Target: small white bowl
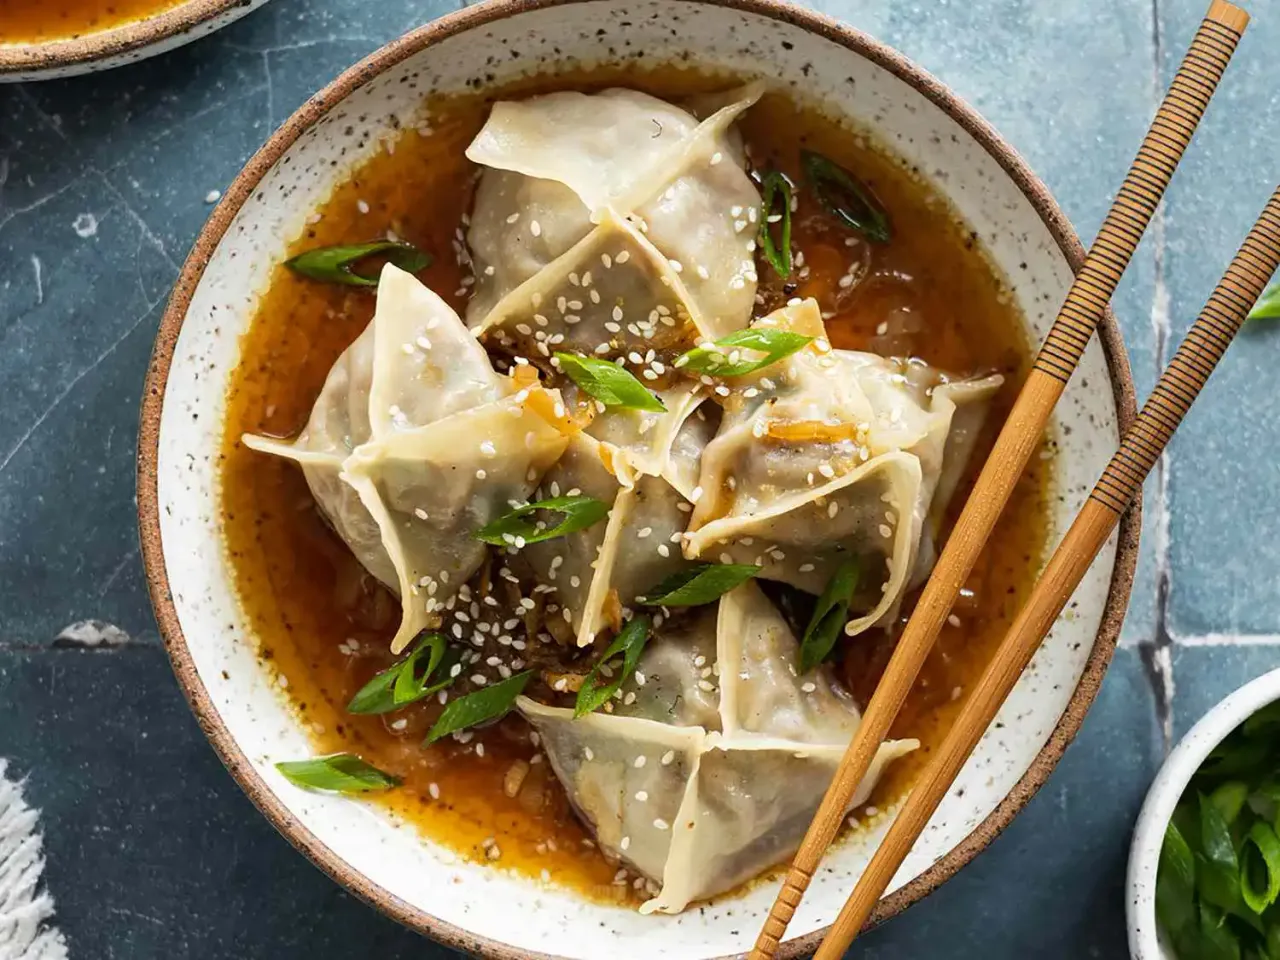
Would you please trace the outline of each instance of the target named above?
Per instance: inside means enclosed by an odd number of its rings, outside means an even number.
[[[1155,910],[1155,894],[1158,863],[1166,827],[1189,781],[1213,749],[1245,720],[1263,707],[1280,699],[1280,668],[1257,678],[1229,695],[1203,717],[1186,735],[1164,763],[1148,792],[1136,824],[1128,862],[1126,913],[1130,953],[1133,960],[1177,960],[1160,935]]]

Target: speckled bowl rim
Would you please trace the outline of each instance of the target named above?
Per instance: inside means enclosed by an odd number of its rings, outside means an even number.
[[[186,0],[169,9],[114,27],[77,36],[27,44],[0,44],[0,79],[6,74],[79,67],[122,56],[192,30],[238,7],[247,7],[249,0]]]
[[[213,212],[187,258],[161,322],[149,368],[142,402],[138,457],[138,502],[141,544],[148,585],[163,641],[179,682],[205,734],[234,778],[271,823],[319,868],[373,906],[407,926],[459,950],[502,960],[563,958],[521,950],[442,921],[395,896],[350,866],[293,817],[255,770],[227,730],[199,676],[181,628],[169,586],[161,539],[158,490],[158,448],[164,393],[182,323],[208,262],[238,211],[267,172],[305,131],[352,91],[430,45],[512,15],[591,0],[490,0],[431,22],[382,47],[346,71],[302,105],[246,164]],[[1089,658],[1064,714],[1028,770],[1000,804],[965,838],[918,877],[879,902],[871,923],[881,923],[935,890],[997,837],[1044,783],[1079,730],[1112,658],[1128,604],[1138,556],[1141,504],[1139,498],[1122,518],[1107,601]],[[733,9],[791,24],[838,44],[878,65],[917,90],[966,130],[1002,168],[1032,204],[1075,273],[1081,268],[1086,251],[1048,189],[1021,157],[975,110],[937,79],[888,46],[825,15],[775,0],[682,0]],[[1106,360],[1122,435],[1136,415],[1135,392],[1130,367],[1117,320],[1109,308],[1097,328]],[[786,941],[777,956],[787,960],[814,952],[829,927]]]

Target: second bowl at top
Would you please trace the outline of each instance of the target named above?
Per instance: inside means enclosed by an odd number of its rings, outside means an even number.
[[[796,243],[816,258],[817,248],[864,251],[871,265],[832,275],[828,313],[837,347],[977,358],[1011,375],[994,408],[1003,411],[1083,257],[1079,242],[1043,186],[987,124],[933,78],[874,40],[815,14],[772,2],[593,1],[483,4],[414,31],[346,73],[297,112],[237,177],[196,244],[162,324],[145,399],[140,450],[139,507],[152,598],[179,679],[224,763],[274,824],[335,878],[397,919],[455,946],[491,955],[719,957],[748,949],[773,897],[772,883],[748,884],[684,913],[641,915],[629,903],[604,903],[614,868],[594,861],[595,897],[522,859],[535,853],[518,805],[501,799],[513,728],[526,751],[529,730],[504,723],[477,738],[489,751],[478,758],[473,742],[419,752],[423,733],[407,715],[384,726],[342,713],[347,698],[381,662],[398,613],[382,588],[344,578],[345,548],[317,522],[296,469],[243,449],[239,432],[299,430],[335,359],[368,322],[374,300],[365,291],[319,287],[279,270],[282,260],[311,244],[366,241],[392,230],[436,256],[420,277],[459,312],[494,273],[457,279],[476,238],[468,215],[473,176],[460,155],[489,111],[477,94],[516,96],[553,87],[639,86],[675,99],[760,77],[769,91],[739,125],[757,162],[795,163],[797,139],[861,168],[897,219],[894,240],[875,250],[855,236],[831,232],[801,178]],[[902,869],[878,916],[895,913],[944,881],[1006,825],[1049,774],[1094,697],[1119,631],[1136,559],[1136,510],[1090,574]],[[1107,316],[1055,416],[1035,477],[1019,496],[1026,525],[1004,538],[1020,550],[990,553],[975,582],[974,619],[953,629],[902,733],[933,742],[1034,573],[1043,548],[1064,531],[1133,413],[1133,385],[1114,319]],[[791,928],[788,957],[812,949],[883,831],[913,767],[901,761],[854,832],[832,851]],[[299,791],[273,765],[335,747],[366,753],[406,777],[406,788],[382,806]],[[772,785],[746,781],[736,796],[773,821],[764,836],[794,836],[807,816]],[[888,647],[869,630],[844,670],[860,697]],[[762,310],[813,291],[780,287],[760,266]],[[674,290],[696,289],[689,264],[654,262]],[[349,621],[336,596],[364,597],[380,621]],[[694,121],[679,111],[648,119],[655,141]],[[681,233],[634,239],[637,245],[700,242],[697,222]],[[542,246],[555,246],[538,224],[557,215],[517,209]],[[721,608],[718,646],[746,631]],[[518,128],[513,139],[563,134],[563,126]],[[578,803],[599,818],[609,800],[578,795]],[[607,154],[585,172],[609,186]],[[734,143],[705,162],[741,162]],[[913,289],[932,306],[923,321],[909,300]],[[927,540],[887,564],[928,556]],[[288,527],[302,539],[284,545],[269,531]],[[573,148],[600,151],[609,141],[593,135]],[[665,198],[677,209],[689,201],[674,184]],[[540,842],[557,871],[567,855]],[[563,842],[576,827],[546,820]],[[539,158],[516,150],[514,171]],[[852,306],[838,299],[851,286],[861,298]],[[562,197],[553,188],[513,195]],[[565,758],[546,748],[562,776]]]

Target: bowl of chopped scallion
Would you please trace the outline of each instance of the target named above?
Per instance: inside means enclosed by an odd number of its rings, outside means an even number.
[[[1137,822],[1129,859],[1127,909],[1130,951],[1135,960],[1280,960],[1280,670],[1275,670],[1238,689],[1205,715],[1171,753],[1152,785]]]

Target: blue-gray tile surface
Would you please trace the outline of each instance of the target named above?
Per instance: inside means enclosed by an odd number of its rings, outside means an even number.
[[[225,187],[248,156],[303,99],[343,68],[400,32],[454,8],[450,0],[277,0],[216,36],[145,63],[87,78],[0,89],[0,556],[0,753],[28,782],[28,797],[43,811],[50,887],[74,958],[441,957],[451,955],[365,908],[306,863],[251,807],[208,748],[172,679],[147,602],[135,535],[133,461],[138,398],[158,316],[183,256],[210,210],[206,196]],[[1149,486],[1141,566],[1121,649],[1082,732],[1049,783],[991,848],[933,896],[859,942],[852,957],[1044,958],[1050,960],[1125,957],[1122,885],[1129,833],[1144,792],[1169,745],[1225,693],[1280,663],[1280,421],[1270,410],[1280,329],[1257,329],[1234,347]],[[1086,241],[1092,237],[1205,5],[1204,0],[819,0],[814,5],[899,47],[975,104],[1042,175]],[[1115,302],[1142,395],[1273,186],[1280,160],[1280,106],[1274,52],[1280,45],[1280,12],[1255,3],[1257,18]],[[117,645],[93,650],[58,638],[88,619],[112,625]]]

